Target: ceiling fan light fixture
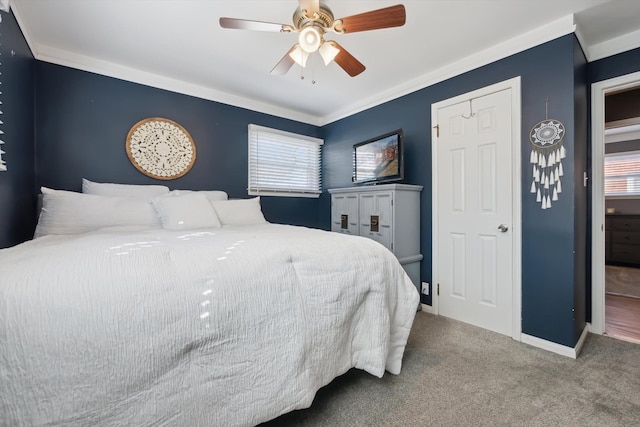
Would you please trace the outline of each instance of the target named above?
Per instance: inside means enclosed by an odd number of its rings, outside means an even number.
[[[336,47],[330,42],[325,42],[319,47],[319,52],[323,59],[325,66],[332,62],[341,50]]]
[[[304,51],[308,53],[312,53],[316,51],[320,46],[322,42],[322,34],[320,30],[314,26],[309,26],[300,31],[299,38],[299,45]]]
[[[404,5],[400,4],[344,17],[339,19],[335,19],[332,10],[321,0],[298,0],[298,6],[293,15],[293,25],[275,23],[242,19],[221,17],[219,21],[222,28],[264,31],[286,33],[299,32],[298,43],[294,44],[271,71],[271,74],[281,75],[287,73],[294,63],[304,68],[310,55],[319,50],[326,67],[332,60],[349,75],[354,78],[367,68],[336,41],[331,40],[325,41],[324,36],[329,31],[339,34],[344,34],[403,26],[406,22],[406,11]],[[0,4],[6,0],[0,0]]]
[[[302,49],[300,45],[299,44],[295,46],[295,48],[289,53],[289,57],[302,67],[306,67],[306,63],[309,56],[309,53]]]

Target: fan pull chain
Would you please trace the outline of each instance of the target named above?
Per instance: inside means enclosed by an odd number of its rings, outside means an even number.
[[[311,78],[312,78],[311,82],[314,86],[316,82],[315,77],[315,62],[317,55],[316,56],[315,54],[311,56]]]
[[[314,57],[312,56],[308,59],[309,67],[311,70],[311,84],[315,85],[316,83],[315,76]],[[300,79],[303,80],[305,79],[304,72],[304,71],[306,67],[300,67],[301,69]]]

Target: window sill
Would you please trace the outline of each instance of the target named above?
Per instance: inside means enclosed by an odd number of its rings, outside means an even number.
[[[282,192],[260,191],[248,191],[248,195],[255,196],[265,196],[288,197],[311,198],[319,198],[322,193],[308,193],[290,192],[280,191]]]

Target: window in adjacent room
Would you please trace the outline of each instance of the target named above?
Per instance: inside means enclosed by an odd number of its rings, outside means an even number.
[[[605,172],[605,197],[640,197],[640,151],[629,151],[626,152],[606,154],[604,170]]]
[[[321,190],[321,147],[324,140],[311,137],[250,124],[248,130],[248,194],[253,195],[269,195],[307,197],[319,197]]]

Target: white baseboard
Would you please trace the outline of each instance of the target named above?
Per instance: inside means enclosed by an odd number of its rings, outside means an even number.
[[[585,341],[590,330],[590,324],[587,323],[584,328],[578,341],[576,344],[575,348],[576,352],[576,357],[579,356]]]
[[[586,325],[575,347],[570,347],[559,344],[536,337],[525,334],[521,334],[521,342],[539,348],[559,354],[568,357],[575,359],[577,358],[584,344],[589,330],[588,325]]]
[[[433,307],[433,306],[422,303],[421,306],[421,311],[432,314],[437,314]]]
[[[536,337],[522,333],[518,337],[514,337],[515,340],[523,343],[568,357],[575,359],[578,357],[588,334],[591,330],[591,324],[587,323],[584,328],[578,341],[574,347],[569,347]],[[421,311],[431,314],[438,315],[436,304],[432,305],[434,306],[421,303]]]

